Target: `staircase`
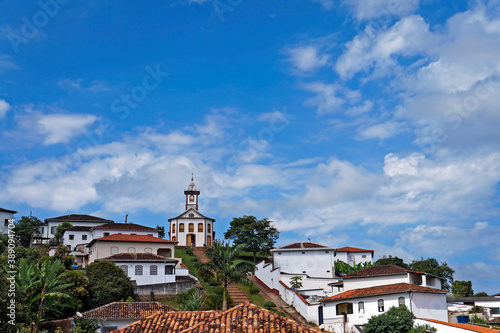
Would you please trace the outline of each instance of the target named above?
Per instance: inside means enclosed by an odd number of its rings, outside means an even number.
[[[234,284],[230,284],[228,287],[228,292],[230,297],[233,301],[235,305],[250,301],[246,294],[238,288],[238,286]],[[196,255],[202,263],[206,263],[210,260],[206,257],[205,252],[205,248],[203,247],[193,247],[192,250],[194,255]]]

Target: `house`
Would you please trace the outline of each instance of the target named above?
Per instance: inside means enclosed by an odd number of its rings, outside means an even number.
[[[210,246],[215,238],[215,232],[213,226],[215,219],[210,218],[203,215],[198,211],[198,203],[200,192],[197,188],[192,177],[188,189],[184,191],[186,199],[185,204],[185,212],[174,218],[169,219],[170,226],[169,229],[169,237],[171,241],[177,242],[179,246],[194,246],[199,247]]]
[[[352,247],[347,246],[347,247],[338,248],[336,253],[335,260],[339,260],[344,262],[352,266],[354,264],[365,263],[367,262],[372,263],[374,256],[374,251],[370,250]]]
[[[97,260],[121,253],[150,253],[169,258],[173,257],[175,242],[148,235],[116,234],[110,234],[112,235],[94,239],[87,245],[89,254],[88,264],[89,264]]]
[[[84,226],[91,227],[100,225],[108,223],[112,223],[115,221],[105,219],[98,217],[89,215],[81,214],[72,214],[46,219],[44,221],[45,223],[40,227],[41,239],[48,239],[53,238],[59,225],[64,222],[68,222],[72,224],[72,226]]]
[[[107,257],[95,260],[95,262],[104,261],[109,261],[114,263],[118,266],[123,269],[126,274],[139,286],[166,283],[172,283],[176,282],[176,275],[175,268],[179,260],[174,258],[169,258],[151,253],[119,253]]]
[[[318,322],[323,324],[325,329],[333,332],[342,331],[345,325],[352,328],[356,325],[364,325],[370,317],[384,313],[392,306],[404,305],[419,318],[429,318],[448,322],[448,316],[446,304],[446,290],[441,289],[441,278],[430,274],[414,271],[394,265],[376,265],[354,273],[346,275],[342,278],[344,291],[338,294],[320,300],[322,305],[318,308]]]
[[[474,306],[480,306],[484,308],[487,312],[487,314],[491,319],[500,318],[500,297],[490,296],[486,296],[482,297],[474,297],[452,298],[448,298],[447,301],[449,310],[461,310],[466,311],[470,310]]]
[[[483,327],[470,324],[466,324],[450,323],[433,319],[421,319],[419,318],[414,320],[414,325],[418,325],[422,326],[427,325],[436,328],[438,333],[465,333],[469,332],[488,333],[498,333],[499,331],[495,329]]]
[[[17,212],[17,211],[0,208],[0,233],[7,234],[9,229],[9,221],[13,220],[14,216]]]
[[[218,332],[232,333],[251,332],[278,332],[301,333],[321,333],[318,329],[299,324],[293,320],[282,316],[247,302],[232,308],[226,311],[184,311],[170,312],[153,315],[142,320],[115,331],[113,333],[191,333]]]

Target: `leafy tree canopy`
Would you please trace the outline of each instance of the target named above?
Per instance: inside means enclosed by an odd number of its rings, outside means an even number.
[[[336,260],[335,263],[335,271],[344,274],[350,274],[367,268],[373,265],[371,262],[355,263],[354,262],[352,266],[340,260]]]
[[[405,333],[410,331],[413,327],[414,316],[404,305],[399,307],[391,307],[386,313],[376,316],[371,317],[366,325],[364,325],[364,331],[367,333]]]
[[[458,298],[461,297],[471,297],[475,294],[472,288],[472,282],[470,281],[457,281],[459,280],[452,282],[452,292],[453,296]]]
[[[58,226],[56,230],[56,233],[54,234],[54,238],[59,239],[63,237],[63,233],[64,229],[69,228],[73,226],[72,224],[66,221],[65,221],[58,225]]]
[[[230,227],[224,234],[224,238],[234,240],[234,245],[243,245],[245,250],[252,252],[254,263],[256,260],[256,253],[260,251],[268,251],[272,249],[279,236],[279,232],[277,228],[271,225],[272,221],[266,218],[259,220],[253,216],[248,216],[244,215],[243,217],[233,219],[230,223]]]
[[[396,265],[404,268],[408,268],[408,266],[404,261],[404,260],[396,256],[391,256],[393,255],[386,256],[384,255],[383,257],[377,260],[374,264],[375,265]]]
[[[415,271],[423,272],[435,275],[444,278],[441,282],[441,286],[443,289],[450,290],[450,283],[453,283],[453,275],[455,271],[445,262],[439,263],[435,258],[429,258],[425,259],[421,258],[420,260],[415,260],[410,264],[408,268]]]
[[[16,237],[24,247],[28,247],[31,245],[32,237],[35,236],[41,236],[39,227],[44,223],[39,219],[33,216],[27,217],[29,216],[23,216],[19,221],[15,222],[13,230],[15,233]]]
[[[490,296],[485,292],[479,292],[474,295],[476,297],[485,297]]]
[[[130,296],[134,296],[135,287],[130,279],[120,267],[111,262],[101,261],[103,262],[95,262],[87,266],[86,270],[89,286],[89,296],[93,305],[100,306],[111,302],[125,300]]]
[[[163,226],[157,225],[156,228],[159,231],[158,236],[160,238],[164,238],[166,234],[165,231],[165,226]]]
[[[427,324],[423,325],[418,325],[408,332],[411,333],[432,333],[437,332],[437,329]]]

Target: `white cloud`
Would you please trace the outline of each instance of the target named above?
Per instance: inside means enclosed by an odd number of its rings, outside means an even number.
[[[98,119],[96,116],[88,114],[51,114],[47,115],[43,115],[38,119],[39,133],[44,136],[44,144],[47,145],[69,142],[71,139],[80,135],[87,131],[88,127],[94,123]]]
[[[329,60],[330,56],[326,54],[320,54],[320,51],[316,47],[312,46],[303,46],[305,47],[300,47],[289,49],[288,52],[290,56],[290,62],[299,70],[305,72],[313,71],[327,64]]]
[[[403,1],[397,0],[372,0],[368,1],[358,0],[345,0],[344,4],[350,6],[356,17],[359,21],[391,16],[402,17],[415,12],[419,6],[419,0],[407,0]]]
[[[111,90],[111,87],[105,81],[94,80],[86,84],[85,79],[79,78],[77,79],[63,79],[58,81],[57,84],[59,87],[65,90],[83,90],[88,91],[94,93],[105,92]]]
[[[334,0],[312,0],[315,2],[319,3],[325,10],[329,10],[333,9],[335,4]]]
[[[0,100],[0,119],[4,117],[5,117],[6,113],[10,108],[10,106],[5,100],[1,99]]]
[[[393,121],[389,121],[384,123],[371,126],[366,128],[362,128],[358,129],[358,134],[357,138],[361,140],[378,139],[383,140],[392,137],[401,132],[405,131],[406,125],[402,123]]]
[[[314,82],[301,85],[302,89],[316,94],[316,96],[309,98],[305,101],[305,105],[315,107],[318,114],[320,115],[338,112],[342,109],[343,105],[347,102],[354,103],[360,99],[360,95],[358,91],[354,91],[336,84],[327,84],[320,82]]]

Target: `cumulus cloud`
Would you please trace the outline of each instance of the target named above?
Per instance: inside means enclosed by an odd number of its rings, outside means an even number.
[[[365,128],[361,128],[358,130],[358,134],[357,138],[361,140],[375,139],[379,139],[383,140],[394,136],[399,133],[405,131],[406,125],[402,123],[393,121],[389,121],[384,123],[371,126]]]
[[[288,50],[290,61],[294,67],[303,72],[313,71],[327,64],[329,60],[330,56],[326,54],[321,54],[317,48],[313,46],[306,46],[302,47],[293,48]]]
[[[39,133],[44,136],[44,144],[47,145],[62,143],[67,143],[73,138],[78,136],[85,132],[88,128],[91,125],[98,119],[96,116],[88,114],[50,114],[48,115],[43,115],[38,119]]]
[[[316,96],[309,98],[305,101],[305,105],[315,107],[318,114],[320,115],[338,112],[346,102],[353,103],[359,101],[360,97],[361,97],[358,91],[354,91],[336,84],[328,84],[321,82],[304,83],[301,87],[305,90],[315,94]]]
[[[402,17],[415,12],[419,6],[419,0],[408,0],[404,1],[394,0],[373,0],[369,1],[357,0],[350,0],[348,1],[344,1],[344,4],[348,5],[352,10],[355,16],[359,21],[372,19],[380,17],[386,17],[391,16]]]
[[[0,99],[0,119],[4,117],[6,117],[5,116],[7,112],[10,108],[10,104],[5,101],[6,100]]]

